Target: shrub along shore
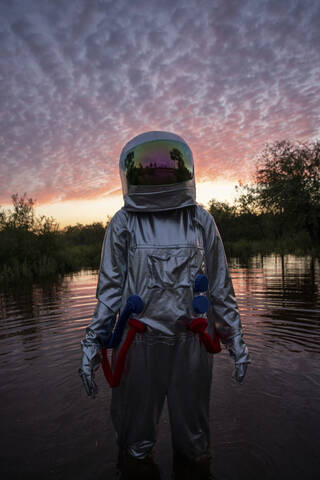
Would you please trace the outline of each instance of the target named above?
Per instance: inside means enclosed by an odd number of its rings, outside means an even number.
[[[42,217],[37,219],[33,214],[32,207],[29,211],[31,220],[22,222],[21,217],[19,222],[14,223],[7,213],[7,219],[2,218],[0,233],[0,284],[39,280],[85,269],[99,269],[101,250],[106,228],[110,219],[104,224],[98,222],[87,225],[78,224],[59,230],[56,222],[52,218]],[[212,201],[208,211],[213,214],[223,238],[226,253],[227,257],[235,257],[244,263],[252,256],[259,254],[265,255],[273,253],[282,254],[310,255],[320,257],[320,244],[313,241],[307,231],[292,232],[287,236],[276,236],[274,230],[279,227],[279,219],[274,216],[263,217],[262,215],[238,214],[231,212],[228,205],[220,202]],[[16,210],[16,218],[27,201],[25,197]],[[275,228],[270,228],[273,223]]]
[[[0,283],[9,283],[29,280],[33,282],[44,277],[53,276],[79,271],[83,269],[99,269],[101,251],[105,228],[102,223],[95,223],[90,225],[78,225],[67,228],[54,234],[34,235],[29,232],[13,231],[0,231]],[[254,255],[266,255],[274,253],[282,255],[286,254],[309,255],[320,258],[320,244],[313,244],[309,237],[303,232],[289,238],[272,239],[264,238],[252,240],[245,238],[239,238],[233,242],[228,236],[223,234],[223,228],[221,228],[227,258],[235,257],[244,262]]]
[[[95,223],[90,225],[78,225],[66,228],[62,231],[48,232],[42,234],[25,231],[9,229],[5,231],[0,231],[0,283],[9,283],[28,280],[36,280],[45,277],[79,271],[84,268],[95,269],[99,267],[102,244],[106,227],[101,223]]]

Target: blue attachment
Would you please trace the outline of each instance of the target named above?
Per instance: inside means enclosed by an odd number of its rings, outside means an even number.
[[[132,295],[128,297],[128,298],[125,306],[119,317],[112,335],[107,344],[107,348],[114,348],[118,346],[121,340],[124,328],[131,314],[135,313],[138,314],[143,310],[144,306],[142,299],[137,295]]]
[[[198,274],[195,279],[194,287],[194,291],[197,292],[206,292],[208,289],[208,283],[209,285],[208,279],[205,275],[201,274]]]
[[[143,301],[142,300],[140,296],[136,295],[133,295],[129,296],[126,303],[126,307],[131,308],[131,313],[135,313],[137,314],[141,313],[144,307]]]
[[[193,302],[192,303],[194,311],[197,314],[202,314],[208,311],[209,307],[209,303],[208,299],[204,296],[202,295],[198,295],[193,298]]]

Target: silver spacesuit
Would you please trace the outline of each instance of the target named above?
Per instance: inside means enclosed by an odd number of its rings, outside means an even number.
[[[228,349],[235,362],[235,376],[239,383],[243,380],[249,358],[248,350],[243,340],[239,314],[220,236],[212,216],[196,203],[193,160],[191,150],[182,138],[172,133],[153,131],[137,136],[125,145],[120,156],[120,170],[125,206],[114,215],[107,229],[104,241],[96,296],[98,301],[92,323],[86,328],[86,336],[82,343],[83,357],[80,373],[88,395],[97,393],[93,375],[100,362],[100,352],[110,337],[119,311],[123,309],[129,296],[133,294],[141,296],[144,306],[142,312],[135,317],[148,327],[144,333],[138,333],[128,353],[120,385],[112,390],[111,413],[119,445],[135,458],[144,458],[155,444],[158,423],[165,397],[168,403],[174,449],[189,458],[196,458],[208,452],[209,438],[209,400],[212,366],[212,356],[188,326],[196,314],[193,310],[194,282],[198,274],[206,275],[209,281],[207,295],[210,305],[207,315],[209,335],[214,335],[214,325],[222,342]],[[117,356],[118,348],[114,353],[114,362]]]

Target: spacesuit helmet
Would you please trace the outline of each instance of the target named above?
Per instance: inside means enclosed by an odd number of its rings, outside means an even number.
[[[193,158],[191,150],[186,142],[179,136],[170,132],[155,131],[144,133],[135,137],[126,144],[121,153],[120,160],[120,173],[126,209],[131,210],[155,211],[178,208],[195,204],[195,191]]]

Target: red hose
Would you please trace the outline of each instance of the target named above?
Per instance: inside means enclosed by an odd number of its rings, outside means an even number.
[[[206,349],[210,353],[215,354],[221,352],[221,346],[219,337],[214,326],[214,338],[212,339],[209,334],[205,331],[208,325],[207,318],[194,318],[188,327],[193,333],[199,334],[200,341],[203,343]]]
[[[112,372],[107,353],[107,349],[102,349],[102,359],[101,361],[103,370],[105,377],[111,388],[118,386],[120,383],[124,368],[127,353],[134,339],[137,332],[142,333],[146,330],[146,325],[141,322],[137,319],[131,318],[128,322],[130,326],[127,336],[123,344],[117,357],[113,374]]]

